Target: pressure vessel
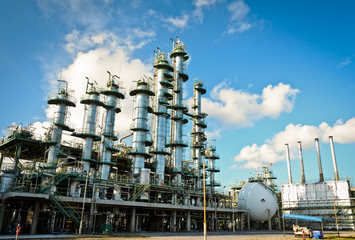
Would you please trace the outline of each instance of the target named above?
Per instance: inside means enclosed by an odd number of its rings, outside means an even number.
[[[239,193],[238,197],[237,208],[241,210],[248,210],[249,208],[250,214],[250,221],[264,221],[268,220],[268,209],[270,209],[270,218],[274,216],[278,208],[277,199],[276,195],[271,188],[262,182],[247,182],[243,187]]]

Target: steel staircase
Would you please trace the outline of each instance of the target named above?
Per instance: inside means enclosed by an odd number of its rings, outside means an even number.
[[[51,201],[60,211],[63,215],[73,220],[75,224],[79,226],[80,224],[81,215],[78,209],[74,207],[73,208],[70,204],[63,200],[61,195],[57,192],[53,193],[55,194],[50,194],[49,197]]]
[[[129,199],[130,201],[134,201],[140,197],[150,186],[149,184],[136,184],[133,191],[130,193],[130,197]]]

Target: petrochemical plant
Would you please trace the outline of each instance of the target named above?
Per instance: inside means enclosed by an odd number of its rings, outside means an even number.
[[[170,53],[156,52],[153,78],[145,77],[137,81],[129,92],[134,98],[134,106],[131,133],[120,138],[114,128],[117,114],[126,109],[121,109],[120,101],[125,100],[125,92],[119,77],[108,72],[108,81],[103,89],[87,79],[86,94],[81,97],[80,104],[86,105],[82,128],[75,128],[68,123],[68,110],[78,105],[66,81],[60,80],[59,90],[48,97],[48,103],[56,108],[50,129],[44,136],[36,136],[31,126],[11,126],[0,143],[1,161],[1,175],[0,192],[1,198],[0,229],[2,234],[13,234],[18,224],[22,225],[22,232],[27,234],[46,233],[80,232],[161,231],[187,231],[203,229],[203,198],[205,189],[207,220],[207,229],[212,230],[234,230],[238,221],[247,216],[247,211],[238,210],[234,207],[230,196],[216,192],[214,188],[221,185],[215,179],[215,174],[219,172],[215,162],[219,157],[214,146],[208,145],[205,130],[207,126],[205,120],[207,114],[201,111],[201,95],[207,93],[202,81],[194,79],[192,111],[189,111],[183,101],[184,84],[189,78],[185,71],[185,63],[189,56],[183,43],[179,40],[173,42],[173,48]],[[192,120],[191,144],[187,142],[183,134],[183,126]],[[71,133],[73,137],[82,139],[82,144],[74,143],[63,139],[63,132]],[[191,159],[184,159],[184,151],[190,145],[192,153]],[[122,140],[132,137],[131,146]],[[103,116],[98,115],[99,108],[104,110]],[[98,118],[102,118],[101,128],[98,127]]]
[[[65,80],[59,80],[59,88],[56,93],[49,95],[47,103],[56,109],[49,129],[41,136],[36,135],[34,126],[11,126],[0,141],[1,165],[0,196],[0,234],[14,234],[19,223],[23,234],[60,233],[97,233],[163,231],[203,231],[205,226],[209,231],[256,229],[281,229],[282,222],[289,230],[294,222],[282,218],[281,213],[307,215],[322,217],[325,229],[354,229],[354,199],[349,180],[340,180],[337,168],[333,143],[333,137],[329,137],[335,174],[335,180],[324,181],[318,139],[316,139],[320,180],[315,183],[306,183],[300,141],[299,148],[302,182],[295,184],[292,180],[288,143],[286,149],[289,183],[281,185],[281,193],[274,182],[276,177],[269,167],[264,167],[253,177],[241,185],[235,187],[227,194],[216,191],[220,184],[214,176],[221,170],[215,165],[219,157],[214,146],[210,144],[205,133],[207,113],[202,112],[201,97],[206,91],[202,80],[195,79],[193,83],[193,99],[190,110],[184,103],[184,82],[189,80],[185,66],[189,56],[182,41],[178,39],[173,44],[172,50],[167,54],[160,50],[155,54],[153,78],[144,77],[134,82],[128,94],[134,98],[133,117],[129,134],[120,137],[114,128],[120,120],[115,118],[122,110],[121,101],[125,101],[126,92],[119,77],[108,72],[108,81],[103,88],[87,78],[86,90],[79,103],[85,106],[82,126],[78,129],[69,123],[69,109],[78,106],[74,94]],[[191,121],[190,143],[184,135],[184,126]],[[65,134],[70,134],[70,138],[81,141],[67,140]],[[188,147],[191,156],[185,157],[185,152]],[[312,222],[303,222],[309,227]]]

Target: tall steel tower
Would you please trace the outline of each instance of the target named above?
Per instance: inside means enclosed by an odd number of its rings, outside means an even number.
[[[53,124],[52,131],[50,139],[53,144],[49,147],[47,163],[44,167],[48,169],[49,172],[54,173],[56,170],[58,160],[58,156],[60,152],[61,139],[63,130],[69,131],[73,132],[75,130],[67,123],[66,119],[67,115],[68,107],[76,107],[76,101],[72,94],[72,90],[68,89],[67,82],[63,80],[57,80],[60,84],[58,93],[50,94],[48,98],[48,104],[56,105],[57,107],[53,120]]]
[[[107,100],[105,101],[105,105],[106,111],[103,129],[103,134],[102,132],[103,137],[100,148],[100,164],[101,162],[100,171],[100,178],[106,180],[109,178],[110,172],[110,165],[112,165],[111,158],[112,151],[116,150],[113,145],[114,141],[118,139],[118,134],[114,133],[115,114],[120,112],[121,110],[119,102],[119,99],[124,99],[124,89],[120,85],[118,81],[118,77],[116,75],[112,75],[109,71],[109,77],[106,88],[100,91],[101,93],[107,96]]]
[[[133,123],[131,129],[133,133],[132,149],[129,155],[133,155],[133,171],[132,175],[137,178],[140,174],[140,170],[144,168],[144,163],[146,158],[150,158],[152,156],[146,152],[146,145],[151,141],[147,141],[148,134],[149,130],[148,123],[148,112],[150,108],[149,105],[149,97],[155,95],[151,88],[151,82],[149,82],[149,79],[142,79],[137,82],[135,87],[130,91],[130,95],[135,97],[133,115]]]
[[[206,90],[203,86],[203,81],[196,79],[194,81],[194,86],[193,103],[192,107],[193,111],[193,130],[191,134],[192,136],[192,142],[191,146],[192,150],[192,159],[194,162],[194,166],[196,178],[197,179],[196,184],[198,188],[202,187],[202,160],[203,150],[205,146],[205,141],[207,140],[205,134],[205,129],[207,126],[205,122],[205,118],[207,114],[201,112],[201,95],[205,94]]]
[[[154,67],[154,78],[155,92],[156,94],[154,99],[153,108],[152,128],[153,130],[153,148],[151,152],[154,156],[154,161],[156,164],[156,183],[160,185],[164,185],[164,174],[165,162],[166,156],[170,154],[166,149],[167,121],[170,115],[168,114],[167,109],[169,102],[172,98],[171,90],[173,87],[172,80],[173,82],[173,77],[170,72],[175,71],[169,63],[164,53],[159,51],[155,58]]]
[[[171,106],[172,110],[171,118],[171,122],[170,145],[172,154],[171,159],[175,174],[175,182],[180,184],[181,180],[181,166],[183,158],[184,148],[188,146],[186,142],[183,141],[183,124],[187,123],[187,120],[184,119],[184,112],[187,112],[187,108],[183,104],[183,83],[188,80],[188,75],[184,71],[184,63],[189,57],[188,53],[185,50],[185,46],[182,41],[179,40],[173,43],[173,49],[170,55],[173,61],[174,75],[173,101]]]
[[[82,162],[83,170],[88,174],[90,167],[90,162],[96,162],[96,160],[92,159],[92,150],[94,141],[100,141],[101,139],[100,133],[95,129],[97,117],[97,106],[105,106],[103,102],[100,99],[100,95],[99,91],[92,82],[91,84],[88,78],[87,79],[86,93],[81,98],[80,103],[85,104],[85,109],[84,120],[82,129],[77,129],[73,134],[73,135],[84,139],[84,143],[82,151]]]

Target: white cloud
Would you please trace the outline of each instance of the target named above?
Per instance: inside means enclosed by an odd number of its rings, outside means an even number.
[[[241,33],[247,31],[253,27],[257,26],[256,22],[252,22],[250,16],[249,18],[250,12],[250,7],[242,0],[238,0],[233,2],[228,5],[228,10],[230,14],[230,21],[227,32],[228,34]],[[263,23],[263,21],[259,21],[259,25]]]
[[[194,10],[193,15],[197,17],[200,21],[201,23],[203,20],[203,9],[205,8],[209,8],[211,6],[216,4],[219,0],[196,0],[192,3],[195,5],[196,9]]]
[[[237,163],[232,167],[249,168],[255,168],[255,167],[277,162],[285,159],[285,144],[288,143],[290,148],[290,157],[295,159],[298,155],[298,147],[297,142],[302,141],[302,148],[305,150],[313,149],[315,147],[314,138],[318,137],[322,142],[329,142],[329,136],[333,136],[334,142],[341,144],[351,143],[355,142],[355,118],[353,118],[344,123],[339,119],[333,126],[329,126],[328,123],[323,122],[318,126],[306,125],[296,124],[298,125],[288,124],[284,130],[274,135],[272,139],[268,139],[260,147],[256,144],[249,146],[245,146],[234,159]]]
[[[243,0],[239,0],[231,3],[228,7],[228,9],[231,15],[231,17],[230,15],[231,21],[240,21],[244,19],[249,14],[250,10],[249,6],[246,4],[245,4]]]
[[[63,80],[68,81],[68,87],[75,91],[75,95],[77,103],[75,108],[69,108],[69,114],[67,118],[70,123],[74,124],[76,128],[82,128],[82,124],[84,115],[84,105],[80,103],[80,97],[85,93],[86,81],[86,77],[97,82],[99,87],[104,87],[108,79],[107,70],[114,74],[119,75],[122,82],[122,87],[126,88],[126,99],[121,101],[122,112],[116,115],[115,131],[119,131],[122,134],[129,130],[129,127],[132,122],[133,102],[133,98],[129,96],[129,90],[132,85],[132,82],[137,80],[144,75],[151,76],[151,65],[143,63],[140,59],[135,59],[131,57],[132,51],[151,39],[156,34],[153,32],[145,32],[138,29],[132,29],[123,40],[112,33],[108,32],[104,32],[96,34],[84,33],[75,30],[66,36],[65,49],[74,56],[72,63],[61,69],[61,71],[55,78],[52,73],[45,75],[48,77],[45,81],[51,91],[56,92],[58,85],[56,81],[60,75]],[[55,111],[55,106],[49,106],[45,110],[48,118],[52,118]],[[99,126],[105,109],[99,107],[98,116]],[[36,128],[40,129],[40,125],[36,124]],[[69,139],[65,135],[64,139]]]
[[[63,0],[59,1],[55,0],[50,0],[42,1],[38,0],[37,3],[43,13],[47,18],[51,18],[55,15],[59,16],[62,21],[72,28],[75,28],[79,26],[83,26],[88,29],[97,30],[101,29],[106,26],[111,19],[111,10],[110,6],[113,1],[103,0],[99,1],[81,0]]]
[[[81,32],[75,29],[70,33],[65,36],[66,43],[64,47],[67,52],[75,56],[78,52],[85,52],[94,49],[102,47],[110,48],[114,48],[119,45],[127,51],[130,52],[143,47],[155,37],[155,32],[151,30],[143,31],[139,28],[130,29],[130,28],[123,32],[121,38],[117,37],[116,35],[111,32],[105,32],[93,33],[85,31]]]
[[[280,83],[275,86],[270,85],[264,88],[261,95],[254,94],[240,90],[236,90],[230,87],[224,82],[213,88],[211,95],[213,99],[202,98],[202,103],[204,111],[209,114],[209,116],[218,120],[229,126],[234,126],[243,127],[252,126],[254,122],[266,117],[276,118],[283,112],[291,112],[293,108],[296,96],[299,91],[298,89],[292,89],[290,85]]]
[[[339,68],[344,67],[352,63],[352,57],[346,56],[348,57],[343,58],[341,62],[337,65]]]
[[[184,15],[174,17],[170,16],[169,17],[164,19],[167,23],[172,25],[173,27],[182,29],[186,27],[188,23],[189,19],[189,15],[185,14],[182,14]],[[166,26],[170,29],[172,29],[170,25]]]
[[[242,33],[250,29],[253,26],[249,23],[245,22],[235,22],[234,24],[230,25],[227,31],[228,34],[233,34],[237,32],[240,33]]]

